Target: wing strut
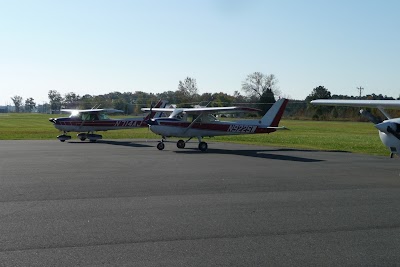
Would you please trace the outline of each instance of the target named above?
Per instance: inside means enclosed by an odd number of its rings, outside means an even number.
[[[203,116],[204,112],[201,112],[203,113],[199,113],[201,114],[195,118],[191,123],[185,130],[184,132],[185,134],[187,130],[191,128],[194,124],[195,123]]]
[[[392,119],[390,115],[385,111],[383,107],[378,106],[377,108],[378,108],[387,119]]]

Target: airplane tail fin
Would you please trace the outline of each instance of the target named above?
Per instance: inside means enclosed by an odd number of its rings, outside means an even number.
[[[153,118],[156,118],[161,117],[162,113],[163,112],[153,112],[150,108],[150,113],[144,118],[144,122]],[[151,108],[165,108],[166,104],[167,106],[168,101],[165,101],[160,99],[154,107]]]
[[[280,121],[285,109],[288,102],[288,100],[283,98],[282,98],[275,102],[274,104],[261,119],[261,123],[270,127],[278,127]]]

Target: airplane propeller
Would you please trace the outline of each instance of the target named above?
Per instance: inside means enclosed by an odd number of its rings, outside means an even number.
[[[366,118],[370,121],[375,124],[378,124],[382,122],[382,119],[378,117],[373,115],[369,112],[365,110],[361,109],[360,112],[361,115]]]

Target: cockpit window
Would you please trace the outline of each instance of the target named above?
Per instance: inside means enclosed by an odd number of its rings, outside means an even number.
[[[109,120],[109,116],[107,114],[103,113],[99,113],[99,120]]]
[[[78,119],[81,120],[86,121],[103,120],[108,120],[110,119],[108,115],[105,113],[88,113],[84,112],[86,113],[75,113],[71,114],[70,118]]]
[[[218,121],[220,121],[212,114],[208,114],[207,119],[209,122]]]

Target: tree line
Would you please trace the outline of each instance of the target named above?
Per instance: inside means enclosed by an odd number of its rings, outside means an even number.
[[[48,95],[49,103],[38,105],[37,106],[33,98],[27,98],[24,103],[21,96],[15,96],[11,98],[14,103],[15,108],[15,112],[26,112],[59,113],[60,109],[79,109],[102,108],[112,108],[123,110],[125,114],[137,115],[142,113],[140,108],[149,107],[156,103],[160,99],[166,100],[171,104],[175,104],[179,107],[191,107],[198,105],[213,107],[237,105],[255,107],[260,109],[263,115],[282,94],[277,85],[278,81],[274,74],[264,74],[260,72],[255,72],[248,75],[241,85],[241,92],[236,91],[231,95],[222,92],[216,93],[207,93],[199,94],[197,83],[195,78],[187,77],[183,80],[179,81],[176,91],[165,91],[161,93],[150,93],[141,91],[129,92],[112,92],[100,95],[92,95],[86,94],[81,96],[73,92],[69,92],[62,96],[57,90],[49,90]],[[323,86],[316,86],[304,100],[291,100],[285,111],[285,117],[304,119],[324,120],[329,119],[340,119],[359,120],[359,109],[348,107],[334,107],[314,106],[310,104],[310,101],[316,99],[377,99],[382,100],[395,98],[386,96],[373,94],[360,97],[333,94]]]
[[[275,96],[279,91],[276,86],[277,80],[273,74],[268,75],[260,72],[256,72],[249,75],[242,83],[242,88],[243,94],[236,90],[233,95],[221,92],[217,93],[207,93],[199,94],[199,90],[195,78],[187,77],[183,80],[179,81],[178,86],[176,91],[165,91],[161,93],[150,93],[141,91],[129,92],[112,92],[100,95],[92,95],[86,94],[82,96],[74,92],[70,92],[63,95],[56,90],[50,90],[48,93],[49,102],[41,105],[37,105],[33,98],[26,99],[24,104],[22,97],[17,95],[11,98],[15,107],[15,112],[27,112],[58,113],[62,109],[77,109],[104,108],[113,108],[122,110],[127,114],[141,114],[141,108],[150,106],[155,103],[160,99],[166,100],[171,104],[177,104],[178,107],[191,107],[194,105],[207,105],[212,107],[223,106],[229,106],[234,104],[249,105],[253,105],[265,111],[269,106],[275,102]]]

